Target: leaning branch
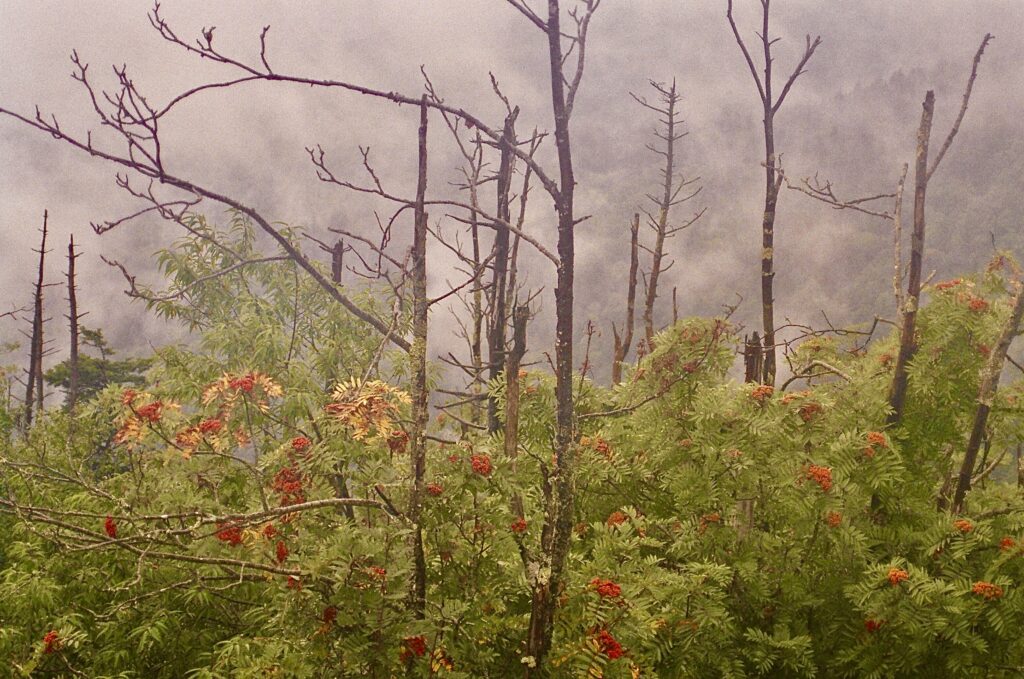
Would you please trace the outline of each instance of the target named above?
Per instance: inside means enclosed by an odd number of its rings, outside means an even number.
[[[962,104],[957,117],[948,135],[939,151],[936,155],[927,173],[927,178],[930,179],[953,141],[965,116],[977,74],[977,70],[984,51],[990,41],[995,37],[991,34],[986,33],[973,59],[971,72],[962,99]]]

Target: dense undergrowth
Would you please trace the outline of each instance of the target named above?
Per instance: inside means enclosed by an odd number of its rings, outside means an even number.
[[[441,416],[432,422],[423,517],[428,575],[427,604],[422,618],[409,606],[408,441],[408,388],[401,357],[378,358],[378,341],[287,262],[271,262],[189,288],[188,299],[156,303],[156,311],[189,324],[202,338],[199,347],[158,349],[143,387],[110,386],[69,413],[51,408],[24,434],[8,425],[0,458],[0,650],[13,676],[162,677],[518,676],[533,660],[522,652],[535,568],[550,466],[554,406],[553,379],[538,369],[522,373],[519,453],[508,457],[501,440]],[[576,523],[549,664],[553,676],[658,677],[1017,677],[1023,662],[1024,507],[1013,457],[1023,432],[1020,382],[1004,383],[996,399],[977,478],[961,516],[936,507],[963,454],[977,401],[979,374],[1010,309],[1002,272],[997,266],[975,277],[932,285],[922,314],[906,412],[899,428],[884,427],[897,336],[816,337],[801,344],[794,365],[828,365],[828,374],[775,389],[730,379],[738,341],[726,319],[687,319],[663,331],[649,354],[612,390],[580,377],[576,399],[579,428]],[[217,251],[199,238],[162,253],[161,264],[174,290],[220,268]],[[239,222],[229,238],[242,257],[252,248],[251,233]],[[368,292],[362,304],[391,304]],[[490,387],[503,400],[503,380]]]

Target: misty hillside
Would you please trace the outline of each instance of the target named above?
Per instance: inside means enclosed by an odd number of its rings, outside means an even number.
[[[558,0],[387,0],[328,4],[156,2],[151,6],[91,1],[0,5],[0,214],[5,252],[0,284],[0,674],[4,678],[250,679],[417,678],[1006,678],[1024,676],[1024,306],[1023,5],[998,2]]]

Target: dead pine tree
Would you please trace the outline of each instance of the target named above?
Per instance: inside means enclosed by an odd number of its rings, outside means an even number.
[[[74,236],[71,235],[68,247],[68,259],[67,282],[69,310],[67,317],[69,322],[70,342],[69,368],[70,372],[68,393],[66,399],[66,404],[69,411],[73,411],[77,401],[78,396],[80,376],[79,371],[79,321],[83,314],[78,313],[77,295],[75,277],[75,263],[80,254],[75,252]]]
[[[939,152],[929,166],[929,147],[935,102],[934,92],[929,89],[924,99],[917,139],[914,188],[913,227],[906,293],[903,297],[903,308],[901,312],[900,345],[889,396],[890,413],[886,421],[889,426],[897,425],[901,421],[904,410],[909,379],[908,366],[916,350],[916,319],[921,291],[926,221],[925,216],[926,195],[929,182],[952,143],[958,132],[967,110],[983,52],[993,37],[986,33],[973,59],[971,72],[965,89],[959,113]]]
[[[414,376],[413,380],[412,409],[413,431],[411,443],[411,461],[412,483],[408,516],[412,527],[414,570],[411,594],[413,612],[419,617],[423,618],[426,601],[426,563],[421,522],[426,466],[426,431],[428,415],[427,354],[428,323],[427,274],[426,250],[428,217],[424,207],[427,184],[427,137],[428,115],[427,96],[423,95],[420,107],[420,121],[418,133],[418,175],[414,212],[412,260],[413,316],[413,337],[410,354]]]
[[[954,140],[965,117],[983,53],[993,36],[986,34],[975,54],[958,115],[934,159],[929,164],[929,151],[935,104],[934,91],[926,91],[917,134],[915,161],[913,219],[910,256],[906,272],[906,291],[901,290],[904,268],[901,248],[902,236],[902,209],[908,166],[904,164],[894,193],[885,193],[853,199],[843,199],[838,197],[831,183],[804,178],[800,184],[793,184],[778,168],[778,176],[789,188],[799,191],[836,209],[845,209],[893,221],[894,268],[893,289],[897,304],[900,343],[888,397],[889,411],[886,421],[886,427],[898,426],[903,417],[909,383],[909,365],[916,352],[916,323],[922,286],[926,226],[925,209],[929,182]],[[938,502],[941,509],[948,505],[948,496],[953,479],[947,479]],[[873,207],[874,201],[894,199],[891,210],[884,211]],[[871,509],[876,512],[881,509],[881,497],[875,492],[871,498]]]
[[[636,292],[638,279],[639,257],[639,245],[638,238],[640,215],[636,212],[630,224],[630,264],[628,276],[626,306],[626,316],[621,337],[616,324],[612,323],[613,344],[612,385],[621,383],[624,362],[631,346],[634,332]]]
[[[807,34],[805,50],[777,97],[773,93],[773,66],[772,47],[780,38],[771,38],[769,31],[770,0],[760,0],[762,11],[761,31],[757,33],[763,49],[763,77],[759,74],[749,50],[741,36],[733,17],[733,1],[728,0],[726,17],[756,85],[763,111],[763,124],[765,148],[765,196],[762,225],[761,274],[763,365],[760,382],[774,386],[776,374],[776,348],[774,310],[774,242],[776,211],[782,178],[777,171],[778,166],[775,142],[775,117],[798,77],[805,72],[804,68],[821,42],[820,35],[812,40]]]
[[[506,308],[510,250],[510,232],[506,225],[511,221],[510,195],[514,156],[512,150],[515,144],[515,122],[520,110],[517,106],[506,117],[501,138],[499,142],[500,160],[496,179],[497,205],[492,267],[493,279],[490,287],[491,309],[488,332],[488,363],[490,380],[496,379],[505,367],[507,313]],[[496,399],[488,398],[487,427],[489,432],[497,432],[501,427]]]
[[[512,316],[513,341],[506,359],[505,375],[506,385],[506,399],[504,415],[504,450],[506,456],[514,461],[518,455],[519,445],[520,393],[520,367],[526,351],[527,326],[530,316],[529,307],[524,304],[515,306]],[[517,493],[512,496],[510,503],[513,515],[522,518],[525,510],[522,497]],[[517,540],[525,564],[529,564],[529,557],[521,538]]]
[[[43,222],[39,249],[35,251],[39,254],[37,278],[33,294],[33,314],[29,336],[30,342],[29,363],[25,385],[26,393],[24,404],[24,429],[28,431],[33,419],[34,409],[38,412],[42,412],[44,399],[42,370],[44,347],[44,319],[45,257],[47,252],[46,245],[48,233],[48,210],[44,210]]]
[[[706,212],[702,208],[683,223],[673,223],[670,218],[673,208],[694,198],[702,189],[694,186],[700,177],[686,179],[678,170],[677,142],[689,133],[680,131],[681,123],[678,105],[681,99],[674,79],[669,86],[650,80],[650,85],[658,95],[658,103],[651,103],[644,97],[631,93],[632,97],[642,106],[656,113],[661,127],[654,131],[654,136],[662,142],[661,146],[648,143],[645,148],[662,157],[660,192],[645,195],[655,205],[653,210],[643,209],[647,224],[653,233],[653,244],[646,246],[639,237],[640,216],[636,213],[630,225],[630,265],[627,286],[626,317],[621,336],[617,327],[613,324],[613,350],[612,383],[617,384],[621,381],[623,364],[631,347],[634,331],[638,275],[643,277],[645,288],[642,312],[645,348],[649,353],[654,347],[656,304],[661,276],[675,263],[666,261],[666,241],[697,221]],[[650,268],[645,273],[639,270],[639,250],[650,255]],[[675,289],[673,291],[673,321],[678,315]]]
[[[564,571],[573,534],[575,499],[576,427],[573,385],[574,284],[575,262],[575,228],[578,222],[575,211],[574,191],[576,183],[569,122],[583,76],[589,24],[601,0],[583,0],[568,13],[577,30],[570,40],[569,52],[575,52],[575,64],[567,63],[569,54],[563,47],[562,11],[559,0],[548,0],[548,12],[543,18],[521,0],[506,1],[542,31],[547,44],[549,76],[558,172],[558,183],[546,178],[535,168],[554,204],[557,225],[555,309],[555,431],[552,469],[543,482],[545,515],[540,542],[540,552],[528,567],[531,590],[531,610],[526,637],[525,657],[533,661],[524,665],[526,678],[546,674],[546,659],[553,640],[555,614],[564,579]]]
[[[764,348],[761,344],[760,338],[758,333],[755,331],[749,336],[745,337],[744,342],[744,351],[743,355],[745,376],[744,381],[749,383],[760,382],[762,378],[764,369],[763,361],[764,357]]]
[[[963,512],[966,495],[972,486],[978,453],[986,436],[988,420],[997,392],[999,380],[1009,348],[1013,340],[1019,333],[1024,311],[1024,285],[1019,279],[1013,281],[1014,295],[1011,314],[1001,331],[998,341],[982,370],[977,401],[978,405],[972,423],[972,427],[965,453],[957,478],[951,511],[957,514]],[[939,501],[940,509],[945,508],[949,498],[942,497]],[[983,459],[981,466],[986,466]]]
[[[342,278],[344,269],[344,259],[345,247],[343,239],[338,239],[332,247],[330,251],[331,255],[331,268],[332,272],[331,281],[339,286],[342,282]]]
[[[678,106],[681,98],[674,79],[670,86],[650,81],[651,86],[657,93],[660,101],[651,104],[644,98],[631,93],[632,97],[642,106],[656,113],[662,126],[661,130],[655,130],[654,135],[664,143],[660,148],[654,144],[647,144],[647,149],[663,158],[664,164],[661,170],[662,179],[660,195],[647,194],[647,198],[655,205],[654,211],[642,210],[647,218],[647,224],[654,234],[654,242],[649,248],[641,243],[639,247],[649,253],[651,258],[650,269],[646,276],[646,291],[643,314],[645,337],[648,352],[654,349],[655,319],[655,307],[661,275],[671,267],[674,262],[665,263],[665,251],[666,241],[693,224],[703,215],[704,210],[700,210],[684,223],[675,224],[670,220],[672,208],[693,199],[701,190],[700,186],[690,190],[700,177],[685,179],[678,171],[677,142],[689,133],[680,131],[681,122]]]

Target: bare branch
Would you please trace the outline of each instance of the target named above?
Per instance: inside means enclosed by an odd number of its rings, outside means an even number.
[[[965,116],[977,74],[977,70],[984,51],[990,41],[995,37],[991,34],[986,33],[973,59],[971,72],[963,95],[961,108],[955,121],[948,135],[939,151],[934,158],[925,178],[930,179],[953,141]]]

